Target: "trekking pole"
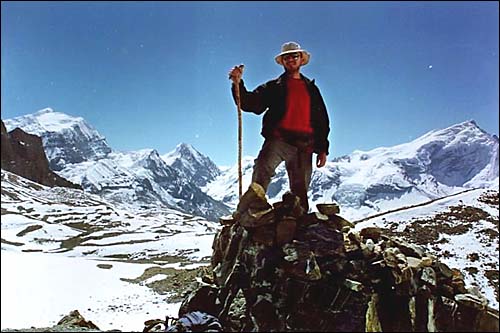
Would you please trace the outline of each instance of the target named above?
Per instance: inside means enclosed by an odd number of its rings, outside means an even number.
[[[237,105],[238,117],[238,169],[239,189],[239,199],[242,195],[242,116],[241,105],[239,85],[239,79],[238,82],[235,82],[235,92]],[[242,64],[238,66],[243,74],[244,65]]]

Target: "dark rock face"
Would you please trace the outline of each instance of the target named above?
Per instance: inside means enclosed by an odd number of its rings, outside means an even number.
[[[35,135],[28,134],[19,128],[15,129],[8,134],[2,120],[1,125],[1,165],[2,169],[15,173],[28,179],[47,186],[58,186],[82,189],[80,186],[72,183],[54,173],[49,167],[48,161],[44,151],[41,138]]]
[[[1,122],[1,167],[4,169],[8,167],[10,161],[14,160],[14,154],[8,133],[4,124],[2,120]]]
[[[204,312],[219,319],[224,331],[319,331],[323,332],[388,331],[498,331],[498,312],[487,307],[486,299],[479,293],[467,290],[460,271],[448,267],[419,247],[384,235],[378,228],[367,228],[357,232],[351,229],[353,225],[338,215],[338,209],[334,205],[321,207],[321,213],[304,214],[295,196],[289,193],[270,209],[257,185],[252,184],[248,192],[242,197],[237,210],[232,217],[220,220],[224,226],[214,239],[212,261],[213,275],[204,277],[195,290],[185,298],[179,312],[179,318],[195,311]]]

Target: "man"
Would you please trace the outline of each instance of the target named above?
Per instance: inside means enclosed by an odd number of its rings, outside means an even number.
[[[264,143],[255,162],[252,178],[252,182],[259,184],[266,191],[278,165],[285,160],[291,192],[300,198],[302,206],[306,213],[309,209],[307,194],[312,172],[312,154],[317,153],[316,165],[319,169],[325,165],[329,148],[328,135],[330,130],[327,110],[320,92],[314,82],[300,73],[300,69],[309,62],[310,54],[295,42],[288,42],[282,45],[281,52],[275,57],[275,61],[284,67],[284,73],[277,78],[259,86],[253,91],[247,91],[242,78],[242,68],[236,66],[228,73],[233,82],[232,87],[233,99],[237,100],[235,93],[235,85],[239,83],[241,110],[260,114],[264,113],[263,120],[262,134],[265,139]]]

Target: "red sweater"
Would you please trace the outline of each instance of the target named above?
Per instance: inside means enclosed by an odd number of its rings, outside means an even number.
[[[310,120],[310,96],[304,81],[300,79],[289,78],[287,81],[287,90],[286,111],[285,115],[278,126],[284,130],[309,134],[313,133]]]

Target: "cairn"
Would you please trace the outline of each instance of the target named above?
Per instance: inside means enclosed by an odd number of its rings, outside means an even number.
[[[254,182],[242,197],[235,213],[220,220],[223,227],[214,239],[211,266],[213,271],[198,281],[193,291],[187,295],[178,312],[181,319],[196,310],[218,320],[223,331],[318,331],[323,332],[346,331],[498,331],[498,312],[488,307],[486,299],[476,291],[465,287],[463,276],[459,270],[450,268],[420,247],[395,238],[386,237],[380,229],[374,227],[355,232],[352,224],[340,216],[339,206],[335,204],[317,205],[318,212],[304,213],[297,196],[287,192],[280,201],[271,206],[266,200],[264,190]],[[198,326],[198,331],[203,331],[203,326]]]

